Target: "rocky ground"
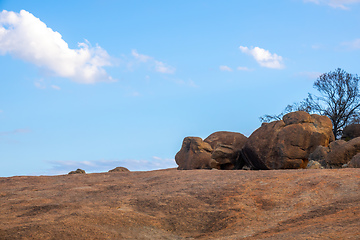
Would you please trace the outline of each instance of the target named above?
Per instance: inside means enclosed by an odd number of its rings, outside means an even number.
[[[360,239],[360,169],[338,169],[249,171],[239,170],[228,171],[214,170],[179,170],[171,169],[146,172],[129,172],[63,175],[59,176],[22,177],[0,178],[0,239]]]

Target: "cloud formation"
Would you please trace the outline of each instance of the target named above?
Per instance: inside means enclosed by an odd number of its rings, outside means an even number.
[[[133,57],[139,61],[140,62],[148,62],[149,60],[153,60],[153,58],[149,56],[141,54],[138,53],[136,49],[133,49],[131,53]]]
[[[176,69],[175,68],[164,63],[153,58],[153,57],[138,53],[136,49],[133,49],[131,53],[131,54],[138,62],[143,63],[148,63],[151,68],[153,68],[154,71],[161,73],[167,74],[171,74],[175,73]],[[130,64],[130,67],[132,67],[132,64]]]
[[[320,72],[300,72],[294,75],[297,76],[304,77],[310,80],[313,80],[318,78],[322,73]]]
[[[238,66],[240,67],[237,67],[237,70],[242,71],[252,71],[255,69],[251,69],[247,67]]]
[[[47,84],[45,83],[43,79],[39,79],[39,80],[34,81],[34,86],[39,89],[43,90],[48,88]],[[61,87],[60,87],[56,85],[50,85],[49,87],[55,90],[61,90]]]
[[[272,54],[267,50],[257,47],[252,47],[249,49],[248,47],[240,46],[239,48],[242,52],[247,54],[251,56],[257,61],[260,66],[269,68],[278,69],[283,69],[285,66],[283,62],[283,58],[280,56],[276,54]]]
[[[25,10],[21,10],[19,13],[3,10],[0,14],[0,55],[9,54],[24,61],[29,62],[54,75],[71,79],[73,81],[84,84],[90,84],[98,82],[109,82],[114,81],[103,68],[105,66],[111,66],[111,59],[108,53],[99,46],[92,47],[88,42],[78,44],[79,49],[70,49],[67,44],[62,38],[61,34],[48,27],[41,20]]]
[[[222,71],[226,71],[231,72],[234,71],[229,67],[225,65],[222,65],[218,68]]]
[[[356,39],[352,41],[347,42],[343,42],[342,45],[345,46],[346,46],[352,50],[360,49],[360,38],[358,39]]]
[[[302,0],[306,3],[309,2],[314,3],[320,5],[327,5],[333,8],[339,8],[344,10],[348,10],[351,9],[347,6],[353,4],[360,3],[360,0]]]
[[[61,87],[60,87],[56,85],[51,85],[51,88],[57,90],[61,90]]]

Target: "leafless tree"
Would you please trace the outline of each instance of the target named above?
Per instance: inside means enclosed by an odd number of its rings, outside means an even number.
[[[284,115],[289,112],[302,110],[310,113],[314,113],[326,116],[330,118],[333,124],[333,132],[336,137],[340,137],[343,128],[351,123],[360,121],[360,100],[359,77],[356,75],[350,74],[339,68],[332,72],[322,74],[314,83],[314,87],[320,94],[319,96],[309,93],[307,98],[300,102],[292,105],[288,105],[283,112],[278,115],[265,115],[259,118],[263,122],[267,122],[273,120],[279,120]]]

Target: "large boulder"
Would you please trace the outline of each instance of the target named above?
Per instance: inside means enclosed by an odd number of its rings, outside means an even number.
[[[234,132],[221,131],[213,133],[203,141],[209,143],[214,150],[213,151],[211,157],[215,162],[215,168],[226,170],[240,169],[244,166],[245,162],[242,158],[241,151],[247,141],[247,137],[240,133]]]
[[[327,117],[314,114],[312,115],[301,111],[289,113],[285,115],[282,120],[264,124],[249,137],[242,151],[242,154],[247,164],[253,169],[291,169],[306,168],[308,162],[309,154],[313,152],[318,145],[328,147],[329,143],[335,139],[332,130],[332,125],[331,120]]]
[[[71,171],[67,174],[85,174],[86,172],[84,171],[86,170],[78,169],[74,171]]]
[[[343,165],[348,163],[356,154],[360,153],[360,137],[358,137],[346,142],[344,140],[340,140],[333,142],[335,143],[330,144],[330,150],[325,159],[325,165],[329,168],[341,168]]]
[[[360,153],[359,153],[355,155],[351,160],[348,165],[350,168],[360,168]]]
[[[321,145],[316,148],[309,156],[309,161],[313,160],[318,162],[325,168],[336,168],[343,164],[343,160],[339,158],[338,158],[337,154],[338,156],[339,151],[346,142],[347,141],[341,140],[338,140],[331,142],[328,147],[322,146]],[[334,152],[328,156],[331,151]]]
[[[209,143],[204,142],[200,137],[186,137],[183,141],[182,146],[179,152],[175,155],[175,160],[178,165],[179,170],[202,169],[212,169],[211,162],[211,155],[213,150]]]
[[[351,140],[347,142],[344,140],[338,140],[330,143],[329,147],[319,146],[314,150],[314,152],[309,155],[309,160],[317,161],[325,168],[330,168],[330,169],[346,167],[360,167],[360,137]]]
[[[124,167],[117,167],[108,171],[109,172],[129,172],[131,171]]]
[[[226,145],[230,145],[235,149],[242,149],[245,144],[247,140],[247,137],[242,134],[237,132],[220,131],[212,133],[203,141],[209,143],[214,150],[218,144]]]
[[[175,157],[175,160],[178,165],[178,169],[182,170],[189,169],[209,169],[213,168],[227,170],[242,168],[245,163],[241,156],[241,150],[246,143],[247,137],[239,133],[233,132],[219,131],[221,132],[216,132],[207,137],[204,141],[198,137],[186,137],[183,142],[182,147]]]
[[[348,141],[355,138],[360,137],[360,124],[352,124],[347,126],[343,129],[343,130],[341,139],[344,140]]]
[[[216,147],[212,153],[211,157],[214,165],[212,166],[215,168],[223,170],[228,170],[239,169],[243,167],[245,163],[241,157],[241,149],[236,148],[230,145],[217,144]]]
[[[324,147],[326,146],[319,145],[310,155],[309,153],[309,158],[308,156],[309,161],[316,161],[321,163],[324,162],[330,150],[329,147]],[[333,142],[329,144],[332,145],[330,144],[335,143]]]

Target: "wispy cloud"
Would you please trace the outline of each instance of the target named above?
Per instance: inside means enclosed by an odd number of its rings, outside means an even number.
[[[133,49],[131,53],[131,54],[135,59],[137,61],[140,63],[146,63],[155,71],[161,73],[167,74],[171,74],[175,73],[176,70],[177,69],[161,61],[156,60],[155,58],[150,56],[138,53],[136,49]],[[131,68],[132,68],[134,64],[132,63],[131,62],[128,66]]]
[[[17,129],[10,131],[6,131],[0,132],[0,136],[10,135],[19,134],[32,132],[28,129]]]
[[[166,78],[166,79],[175,83],[180,86],[194,88],[198,88],[199,86],[191,79],[186,80],[175,78]]]
[[[149,56],[142,54],[140,54],[136,51],[138,50],[133,49],[131,53],[134,58],[141,62],[146,62],[150,60],[153,60],[153,58]]]
[[[323,45],[319,44],[314,44],[310,46],[312,47],[311,48],[315,50],[319,50],[319,49],[323,48]]]
[[[61,90],[61,87],[60,87],[56,85],[51,85],[51,88],[57,90]]]
[[[87,172],[106,172],[116,167],[125,167],[132,171],[146,171],[162,169],[178,167],[177,166],[174,159],[166,159],[155,156],[148,160],[105,160],[83,161],[48,161],[48,163],[52,165],[52,168],[48,170],[45,174],[52,175],[65,174],[78,168],[85,170]]]
[[[300,72],[294,75],[297,76],[304,77],[308,79],[313,80],[317,79],[322,73],[320,72]]]
[[[220,67],[219,65],[219,69],[222,71],[232,72],[233,70],[229,67],[225,65],[221,65]]]
[[[318,5],[327,5],[333,8],[337,8],[345,10],[349,10],[350,9],[349,5],[360,3],[360,0],[302,0],[306,3],[309,2],[314,3]]]
[[[34,83],[34,86],[39,89],[46,89],[46,85],[45,87],[43,79],[38,79],[40,80],[36,80]]]
[[[19,13],[3,10],[0,14],[0,55],[9,54],[24,61],[29,62],[54,75],[71,79],[73,81],[84,84],[90,84],[103,81],[108,82],[115,81],[107,73],[103,67],[112,65],[111,58],[107,52],[99,46],[92,47],[89,42],[81,43],[78,44],[79,49],[70,49],[67,44],[62,38],[61,34],[51,29],[43,22],[32,14],[24,10]]]
[[[278,69],[283,69],[285,66],[283,62],[283,58],[275,53],[273,54],[269,52],[270,51],[258,47],[254,47],[248,48],[249,47],[240,46],[239,48],[242,52],[247,54],[251,56],[257,61],[260,66],[269,68]]]
[[[134,91],[130,93],[129,92],[128,96],[133,97],[137,97],[141,96],[140,92],[136,91]]]
[[[173,67],[169,66],[164,63],[160,61],[155,61],[155,68],[156,72],[164,73],[168,74],[172,74],[176,72],[174,71],[177,70]]]
[[[341,45],[345,46],[352,50],[360,49],[360,38],[358,39],[354,39],[356,40],[341,43]]]
[[[34,86],[37,88],[42,90],[47,89],[47,87],[43,79],[38,79],[40,80],[36,80],[34,83]],[[51,85],[50,88],[56,90],[61,90],[61,87],[60,87],[56,85]]]
[[[247,67],[238,66],[240,67],[237,67],[237,70],[242,71],[252,71],[255,69],[251,69]]]

